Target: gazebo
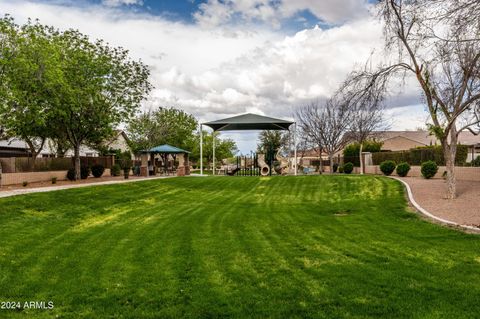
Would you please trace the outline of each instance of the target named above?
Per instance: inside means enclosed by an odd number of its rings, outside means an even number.
[[[155,154],[159,154],[161,156],[163,163],[165,172],[169,171],[167,165],[168,161],[168,156],[171,155],[174,161],[177,159],[177,155],[183,155],[178,158],[179,162],[177,171],[177,175],[182,176],[190,174],[189,165],[188,155],[191,152],[166,144],[154,147],[148,150],[142,151],[141,162],[141,176],[149,176],[149,166],[148,162],[150,161],[151,165],[155,170],[154,159]]]
[[[296,176],[297,174],[297,153],[296,130],[296,124],[295,122],[283,120],[255,114],[249,113],[237,116],[200,124],[200,171],[203,176],[203,137],[202,126],[204,125],[212,128],[214,132],[221,131],[233,131],[256,130],[287,130],[289,131],[292,124],[294,125],[294,170]],[[215,138],[213,138],[213,162],[215,163]],[[213,173],[215,176],[215,165],[213,167]]]

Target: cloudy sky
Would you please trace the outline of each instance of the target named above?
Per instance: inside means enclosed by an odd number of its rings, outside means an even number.
[[[143,60],[151,69],[151,80],[155,88],[144,107],[175,106],[193,114],[201,121],[213,120],[249,112],[291,120],[295,109],[313,100],[328,98],[351,69],[363,64],[372,52],[377,52],[382,46],[381,26],[369,15],[369,3],[365,0],[138,0],[46,0],[40,1],[0,0],[0,13],[12,15],[19,23],[29,18],[38,18],[42,23],[56,26],[61,29],[76,28],[94,38],[102,38],[112,45],[125,47],[130,50],[132,57]],[[413,129],[424,125],[427,116],[420,102],[420,94],[414,84],[405,89],[393,91],[388,104],[387,115],[393,130]],[[221,133],[236,140],[242,152],[247,153],[256,146],[256,133]]]

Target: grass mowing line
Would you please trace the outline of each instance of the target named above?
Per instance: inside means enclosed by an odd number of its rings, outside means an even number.
[[[383,177],[363,176],[300,176],[296,177],[235,177],[181,178],[75,189],[0,199],[0,300],[52,300],[56,304],[53,310],[0,311],[0,317],[25,318],[50,318],[56,316],[69,318],[248,317],[313,317],[317,318],[364,317],[444,317],[461,318],[474,317],[479,313],[480,241],[479,237],[428,223],[407,210],[401,183]]]

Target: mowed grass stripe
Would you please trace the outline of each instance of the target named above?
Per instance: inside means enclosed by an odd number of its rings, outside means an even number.
[[[182,178],[93,187],[0,199],[0,300],[54,300],[54,310],[0,311],[0,316],[44,318],[54,317],[75,318],[243,317],[354,318],[374,317],[469,318],[479,313],[480,241],[478,236],[466,234],[426,222],[407,209],[402,186],[398,182],[381,177],[363,176],[305,176],[301,177],[231,177]]]

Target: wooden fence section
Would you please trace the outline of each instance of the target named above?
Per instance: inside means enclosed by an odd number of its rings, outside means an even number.
[[[12,173],[35,172],[62,171],[67,170],[74,167],[74,158],[70,157],[62,158],[38,158],[33,161],[33,159],[28,157],[12,157],[8,158],[0,158],[0,165],[3,173]],[[106,156],[102,157],[80,157],[81,165],[90,167],[99,164],[110,170],[114,163],[114,156]]]

